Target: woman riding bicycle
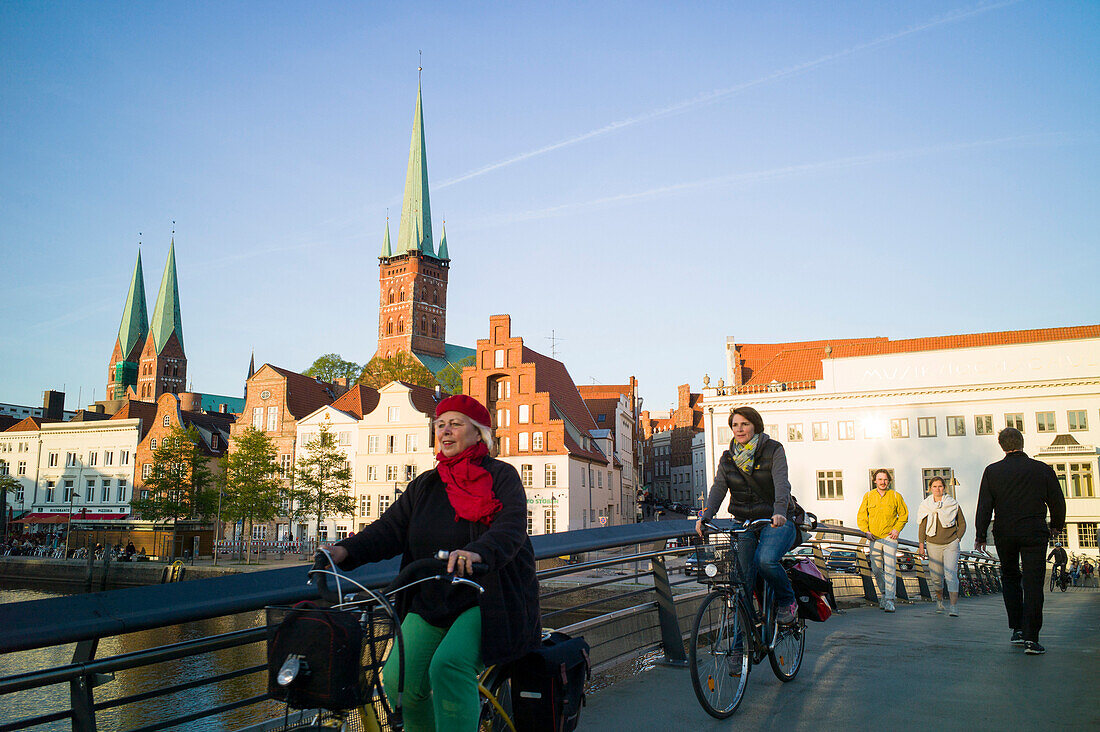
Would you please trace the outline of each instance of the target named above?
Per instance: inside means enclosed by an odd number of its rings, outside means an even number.
[[[785,453],[782,444],[765,434],[762,417],[754,408],[745,406],[732,409],[729,422],[733,435],[729,449],[722,453],[706,506],[696,523],[696,532],[703,537],[703,522],[712,519],[719,509],[726,494],[730,494],[729,511],[740,523],[771,517],[771,523],[758,533],[746,532],[738,541],[738,556],[743,576],[750,588],[754,586],[758,570],[774,591],[778,609],[778,621],[785,624],[793,622],[797,614],[797,604],[791,583],[779,559],[794,546],[798,535],[797,524],[789,519],[796,505],[792,498]]]
[[[525,492],[515,467],[489,457],[488,448],[492,443],[489,412],[476,399],[458,394],[438,403],[434,428],[438,467],[417,477],[383,515],[360,532],[337,543],[331,550],[332,559],[344,570],[402,554],[401,566],[449,549],[448,570],[460,576],[473,575],[473,564],[485,564],[488,570],[476,580],[486,589],[479,599],[473,588],[429,582],[401,595],[399,609],[405,652],[405,682],[402,703],[406,728],[413,732],[439,730],[477,730],[479,714],[477,674],[487,666],[511,661],[540,646],[541,624],[533,550],[526,529],[527,509]],[[397,683],[397,654],[391,654],[382,672],[386,695],[395,699]]]

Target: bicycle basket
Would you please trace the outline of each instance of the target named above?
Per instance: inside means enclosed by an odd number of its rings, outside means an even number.
[[[266,607],[267,628],[268,692],[275,699],[285,701],[292,708],[338,710],[349,709],[371,701],[380,685],[379,676],[394,634],[393,620],[382,611],[342,611],[316,607],[309,603],[301,603],[293,607]],[[290,683],[284,686],[277,680],[280,670],[291,656],[297,657],[300,670]]]
[[[740,568],[737,561],[737,541],[731,543],[729,539],[698,547],[695,553],[698,581],[710,584],[728,584],[740,581]]]

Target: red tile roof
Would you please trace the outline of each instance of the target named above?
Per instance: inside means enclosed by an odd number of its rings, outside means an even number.
[[[286,379],[286,392],[287,409],[295,419],[301,419],[323,406],[331,404],[335,399],[333,385],[296,372],[266,364]]]
[[[365,414],[369,414],[379,403],[379,394],[377,390],[368,386],[357,384],[331,404],[332,408],[339,410],[352,415],[361,420]]]
[[[522,362],[535,364],[536,383],[535,391],[549,394],[551,406],[551,419],[565,419],[583,433],[588,433],[598,428],[564,364],[524,346],[522,357]],[[571,454],[605,463],[608,458],[595,448],[586,450],[574,440],[566,429],[564,439],[565,447]]]
[[[410,389],[410,398],[413,404],[420,412],[428,415],[434,417],[437,403],[435,397],[435,393],[434,388],[425,387],[402,381],[398,382]],[[440,391],[441,399],[450,396],[450,394]]]
[[[822,360],[826,357],[825,348],[832,347],[829,357],[836,358],[1029,343],[1034,343],[1100,337],[1100,325],[1008,331],[893,340],[883,337],[810,341],[767,344],[736,344],[743,363],[741,385],[764,385],[774,381],[786,383],[815,381],[822,378]]]
[[[609,398],[593,398],[584,396],[584,392],[580,391],[587,407],[590,413],[596,422],[597,428],[615,430],[615,416],[619,403],[619,397]],[[605,415],[604,421],[600,422],[597,417],[601,414]]]
[[[578,385],[577,388],[582,397],[586,399],[597,398],[612,398],[617,399],[621,396],[625,396],[629,398],[631,389],[630,384],[620,385],[614,385],[594,384],[592,385]]]
[[[55,423],[61,421],[56,419],[32,416],[22,420],[5,430],[8,432],[33,431],[38,431],[43,423]]]
[[[155,403],[133,400],[126,400],[126,402],[110,419],[121,419],[140,418],[141,422],[139,437],[139,441],[143,440],[155,422],[157,411],[157,404]]]

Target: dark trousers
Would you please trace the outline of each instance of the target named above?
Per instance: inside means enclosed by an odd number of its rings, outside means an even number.
[[[1042,614],[1044,592],[1046,538],[1042,537],[994,537],[1001,564],[1003,595],[1010,628],[1021,630],[1026,641],[1038,641],[1038,635],[1042,625]]]

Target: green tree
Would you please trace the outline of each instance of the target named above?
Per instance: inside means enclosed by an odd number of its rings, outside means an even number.
[[[346,456],[336,445],[336,437],[326,425],[322,425],[319,434],[305,443],[302,456],[296,462],[294,484],[289,493],[291,498],[297,505],[297,511],[304,515],[314,517],[318,528],[325,517],[331,515],[348,515],[354,511],[354,500],[350,492],[351,482],[351,472]]]
[[[353,384],[363,368],[360,364],[342,359],[341,354],[327,353],[317,358],[310,367],[303,372],[304,375],[332,383],[338,378],[346,378],[349,384]]]
[[[390,358],[374,357],[364,366],[358,380],[358,383],[377,389],[393,381],[399,380],[404,382],[429,388],[434,387],[437,382],[435,376],[408,352],[401,351]]]
[[[246,563],[250,563],[253,522],[266,522],[276,515],[282,483],[278,476],[279,467],[276,461],[276,448],[266,433],[250,427],[234,441],[234,450],[223,459],[225,488],[225,503],[223,514],[230,520],[246,520],[248,524]]]
[[[194,427],[183,429],[175,426],[154,451],[150,476],[144,479],[144,491],[148,491],[148,497],[134,499],[131,503],[134,512],[153,522],[171,523],[173,528],[170,556],[174,555],[175,537],[175,524],[180,518],[202,519],[213,515],[216,509],[217,493],[209,489],[211,482],[210,458],[203,452],[200,434]]]
[[[450,363],[444,368],[438,372],[437,379],[443,391],[447,392],[452,395],[463,394],[462,372],[464,368],[476,365],[476,355],[470,355],[454,363]]]
[[[7,465],[4,461],[0,461],[0,465],[5,466],[5,472],[0,475],[0,538],[6,539],[8,527],[7,522],[7,493],[11,492],[15,493],[20,485],[19,481],[6,471]]]

